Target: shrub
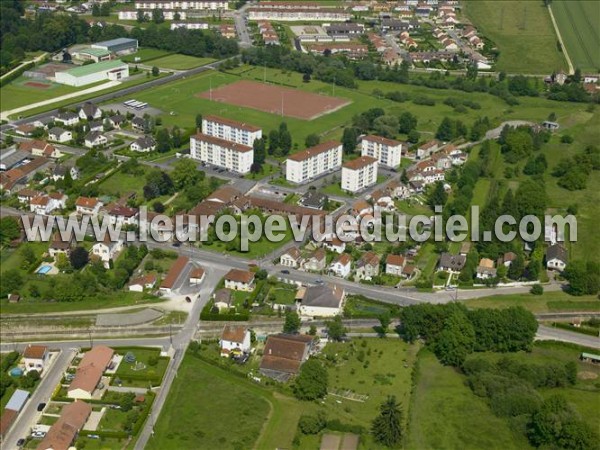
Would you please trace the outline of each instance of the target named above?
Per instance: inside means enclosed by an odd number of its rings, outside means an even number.
[[[530,290],[530,293],[534,295],[542,295],[544,291],[543,286],[539,284],[536,284],[532,286]]]
[[[326,418],[323,412],[319,410],[319,412],[316,416],[310,415],[301,415],[299,422],[299,427],[300,431],[304,434],[311,435],[317,434],[324,429],[327,423]]]

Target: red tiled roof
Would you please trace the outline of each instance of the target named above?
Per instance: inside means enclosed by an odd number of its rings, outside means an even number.
[[[83,427],[92,411],[91,405],[82,401],[76,401],[72,403],[65,405],[62,410],[61,415],[57,422],[52,426],[44,438],[37,447],[38,450],[45,450],[49,449],[56,450],[68,450],[75,439],[78,433]]]
[[[377,162],[377,159],[367,156],[362,156],[360,157],[355,159],[344,164],[343,167],[352,170],[358,170],[365,167],[369,165]]]
[[[389,265],[399,266],[403,266],[405,262],[405,257],[402,255],[388,254],[386,260],[386,264]]]
[[[39,345],[32,345],[30,344],[25,350],[23,355],[25,358],[36,359],[42,359],[43,357],[46,353],[48,349],[48,347],[47,346]]]
[[[402,145],[402,142],[375,135],[368,135],[362,138],[364,140],[375,142],[386,145],[391,146],[395,146]]]
[[[341,143],[336,141],[328,141],[288,156],[288,159],[300,162],[308,159],[317,155],[328,151],[333,148],[337,147],[341,145]]]
[[[262,130],[259,127],[245,123],[221,117],[220,116],[208,115],[203,118],[205,121],[214,122],[232,127],[241,129],[246,131],[253,132]]]
[[[248,284],[251,283],[254,278],[254,273],[245,270],[235,269],[231,269],[225,276],[225,280],[230,281]]]
[[[242,326],[229,325],[225,325],[222,332],[221,337],[222,340],[239,343],[243,343],[245,335],[247,330],[246,327]]]
[[[189,258],[184,256],[179,256],[173,264],[170,269],[167,275],[161,284],[161,288],[165,288],[168,289],[172,288],[179,277],[182,271],[189,262]]]
[[[91,209],[95,208],[99,201],[97,198],[83,197],[79,197],[76,202],[75,205],[79,207],[87,208]]]

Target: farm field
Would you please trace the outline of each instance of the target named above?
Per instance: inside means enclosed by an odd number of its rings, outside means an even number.
[[[464,4],[464,13],[483,36],[491,40],[497,47],[500,53],[495,69],[511,73],[538,74],[550,74],[561,69],[566,69],[566,62],[564,57],[557,48],[557,37],[554,30],[549,13],[542,1],[516,0],[508,0],[500,2],[487,0],[466,0]]]
[[[600,2],[589,0],[554,0],[551,5],[552,10],[568,54],[574,67],[580,69],[584,72],[597,72],[600,68],[600,37],[598,27],[600,20]]]
[[[216,60],[212,58],[203,58],[178,54],[172,54],[156,59],[152,59],[151,64],[160,68],[179,70],[187,70],[208,64]]]
[[[465,449],[531,449],[525,437],[511,430],[507,421],[494,416],[483,398],[475,396],[468,386],[464,385],[464,377],[454,368],[442,365],[429,350],[422,350],[418,356],[419,371],[418,380],[411,399],[408,415],[409,423],[405,444],[406,449],[460,448]]]

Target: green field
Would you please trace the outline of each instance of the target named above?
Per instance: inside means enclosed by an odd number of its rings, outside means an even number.
[[[405,448],[418,450],[425,449],[524,449],[531,448],[523,435],[511,430],[507,421],[494,416],[483,398],[475,396],[464,382],[464,377],[454,368],[441,365],[433,354],[428,350],[422,350],[418,356],[419,372],[418,381],[412,395],[409,414],[409,424]]]
[[[600,20],[600,2],[589,0],[554,0],[551,5],[552,10],[569,57],[574,67],[580,69],[584,72],[590,72],[594,73],[600,71],[600,32],[599,28]]]
[[[566,61],[557,48],[557,38],[548,12],[542,1],[518,0],[495,1],[469,0],[463,2],[465,14],[479,31],[482,36],[491,40],[501,53],[495,67],[499,71],[505,71],[509,73],[550,74],[561,69],[566,69]]]
[[[208,64],[216,60],[212,58],[201,58],[192,56],[176,54],[173,54],[152,60],[151,64],[160,68],[179,70],[187,70]]]
[[[521,306],[535,313],[577,311],[600,311],[600,301],[594,296],[583,296],[575,297],[561,291],[554,291],[552,292],[547,292],[540,296],[536,296],[531,294],[518,294],[498,295],[463,301],[466,306],[472,308],[504,308],[512,306]]]
[[[153,48],[140,48],[137,52],[132,54],[121,57],[124,62],[135,63],[137,58],[139,58],[139,62],[143,63],[170,55],[170,53],[164,50],[157,49]]]

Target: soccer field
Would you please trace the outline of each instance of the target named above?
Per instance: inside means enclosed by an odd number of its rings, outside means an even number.
[[[565,47],[574,67],[580,69],[584,72],[597,72],[600,68],[600,2],[585,0],[554,0],[551,5],[552,10],[559,28]]]
[[[547,9],[541,1],[519,0],[493,1],[469,0],[464,2],[464,13],[470,19],[481,35],[490,39],[497,47],[500,53],[496,66],[496,70],[511,73],[540,74],[548,74],[561,69],[566,69],[566,62],[564,57],[559,51],[557,45],[557,38]]]

